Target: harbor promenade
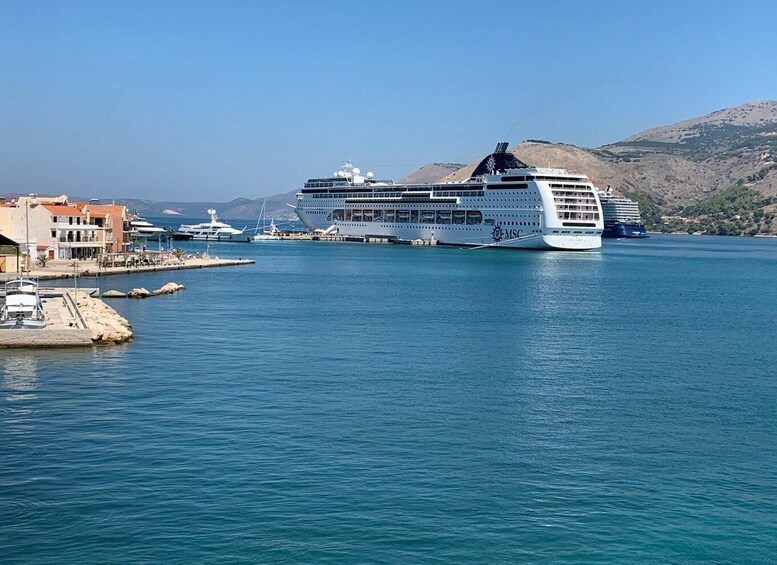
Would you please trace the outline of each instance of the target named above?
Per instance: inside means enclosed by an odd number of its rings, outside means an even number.
[[[222,259],[205,254],[197,257],[186,257],[179,259],[172,256],[159,256],[155,254],[116,254],[124,257],[114,257],[110,260],[103,259],[99,264],[97,260],[60,260],[48,261],[45,267],[38,266],[23,275],[41,280],[64,279],[85,276],[99,276],[137,274],[141,273],[244,265],[254,263],[254,260],[244,259]],[[18,277],[17,273],[0,273],[0,281],[5,281]]]

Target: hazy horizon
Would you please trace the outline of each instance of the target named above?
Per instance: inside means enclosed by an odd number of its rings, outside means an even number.
[[[347,159],[378,176],[399,179],[428,162],[468,162],[491,151],[496,142],[541,139],[590,147],[615,142],[641,131],[756,100],[777,98],[777,76],[770,70],[777,44],[771,25],[777,18],[777,4],[700,2],[627,5],[617,2],[491,3],[487,7],[471,2],[395,2],[385,5],[336,3],[170,2],[166,3],[30,2],[0,1],[0,193],[40,193],[190,202],[253,199],[291,191],[309,177],[330,174]]]

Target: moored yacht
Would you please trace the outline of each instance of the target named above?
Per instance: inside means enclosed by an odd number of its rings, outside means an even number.
[[[176,232],[172,234],[173,239],[180,240],[190,239],[199,240],[234,242],[250,242],[253,236],[244,229],[242,230],[235,229],[230,225],[218,220],[215,209],[209,209],[210,221],[197,224],[181,225]]]
[[[507,143],[503,142],[477,165],[470,177],[463,181],[425,184],[398,184],[388,180],[376,180],[370,171],[364,176],[350,162],[330,177],[309,179],[297,193],[296,214],[309,229],[349,236],[377,236],[406,240],[418,239],[435,240],[440,244],[464,246],[571,250],[587,250],[601,247],[602,213],[596,190],[587,176],[556,168],[538,168],[523,163],[507,150]]]
[[[0,310],[0,329],[37,329],[44,328],[46,324],[43,308],[39,293],[37,281],[20,277],[9,281],[5,283],[5,303]]]
[[[142,218],[139,217],[130,221],[130,235],[133,240],[157,241],[161,239],[165,239],[170,235],[170,231],[164,228],[156,227],[151,223]]]

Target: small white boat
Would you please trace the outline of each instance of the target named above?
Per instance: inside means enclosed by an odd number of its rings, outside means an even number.
[[[210,221],[191,225],[181,225],[177,231],[172,234],[172,239],[177,240],[189,239],[198,240],[233,242],[247,242],[251,241],[252,237],[245,229],[241,230],[236,229],[229,225],[218,220],[215,209],[209,209],[208,212],[211,216]]]
[[[265,210],[266,200],[265,198],[262,206],[254,235],[251,241],[255,242],[276,241],[281,239],[281,232],[272,220],[269,229],[264,224],[266,220]],[[263,223],[261,233],[259,226],[260,222]]]
[[[45,327],[46,322],[37,282],[31,279],[18,278],[5,282],[5,303],[0,310],[0,329],[39,329]]]

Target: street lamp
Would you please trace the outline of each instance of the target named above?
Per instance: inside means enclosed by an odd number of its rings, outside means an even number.
[[[30,243],[29,238],[29,208],[30,200],[37,197],[37,193],[30,193],[28,198],[25,202],[26,211],[25,215],[26,231],[26,246],[25,246],[27,258],[25,262],[26,270],[29,274],[31,265],[30,264],[32,259],[29,247]]]

